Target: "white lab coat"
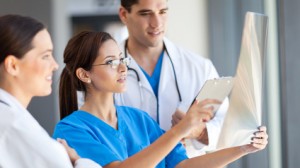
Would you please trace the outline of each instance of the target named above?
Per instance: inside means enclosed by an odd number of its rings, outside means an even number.
[[[47,133],[32,116],[15,98],[4,90],[0,89],[0,168],[23,168],[27,167],[34,168],[69,168],[73,167],[66,151],[63,146],[50,137]],[[85,159],[80,159],[76,161],[75,166],[77,168],[83,167],[88,168],[102,168],[91,160]]]
[[[173,61],[180,93],[182,97],[182,102],[180,102],[176,86],[172,65],[168,56],[166,56],[166,51],[164,54],[161,72],[158,95],[159,99],[158,101],[147,79],[138,65],[128,52],[127,55],[132,58],[132,61],[130,67],[136,70],[139,75],[142,87],[140,87],[138,83],[137,77],[132,70],[128,70],[127,83],[127,91],[120,94],[115,94],[115,100],[116,104],[136,107],[145,111],[155,120],[157,120],[157,114],[159,114],[159,123],[162,128],[166,130],[170,129],[172,116],[176,109],[178,108],[185,112],[186,112],[191,104],[204,83],[208,79],[217,78],[218,74],[210,60],[199,56],[184,49],[176,46],[165,37],[164,42],[172,60]],[[224,117],[228,107],[228,99],[222,105],[214,118],[206,124],[209,136],[209,145],[206,149],[202,149],[201,154],[205,150],[211,150],[215,149]],[[124,49],[125,41],[119,45],[123,53],[125,53]],[[205,147],[204,146],[193,141],[194,145],[199,148]],[[189,156],[198,155],[196,154],[192,154]]]

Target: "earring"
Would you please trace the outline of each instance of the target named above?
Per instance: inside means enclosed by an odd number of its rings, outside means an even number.
[[[88,79],[87,83],[91,83],[91,81],[92,80]]]

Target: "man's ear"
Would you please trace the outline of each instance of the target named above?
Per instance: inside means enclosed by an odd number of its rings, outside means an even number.
[[[10,74],[14,76],[16,76],[20,71],[19,63],[19,59],[16,57],[12,55],[10,55],[6,57],[4,61],[4,69]]]
[[[127,16],[128,12],[125,8],[121,6],[119,9],[119,17],[120,19],[123,23],[124,24],[126,25],[127,21]]]
[[[87,71],[82,68],[78,68],[76,71],[76,74],[77,78],[83,82],[87,83],[91,83],[91,81],[88,71]]]

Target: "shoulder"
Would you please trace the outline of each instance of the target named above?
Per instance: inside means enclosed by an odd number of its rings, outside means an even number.
[[[2,134],[7,131],[10,127],[12,127],[15,122],[17,121],[20,116],[18,116],[16,111],[15,111],[11,108],[5,105],[0,104],[0,117],[1,115],[0,120],[0,135],[4,135]]]
[[[47,133],[27,111],[18,111],[14,109],[7,106],[0,105],[0,135],[1,141],[0,146],[4,147],[2,152],[6,154],[6,160],[4,164],[14,160],[19,160],[19,162],[11,163],[17,167],[28,167],[33,164],[27,160],[37,160],[39,167],[44,167],[47,165],[53,167],[60,167],[68,165],[68,163],[63,163],[68,161],[68,156],[64,153],[64,149],[59,145],[52,139],[51,139]],[[57,159],[62,160],[57,163]]]
[[[88,125],[89,119],[88,120],[90,114],[85,114],[85,112],[75,111],[73,113],[68,116],[64,118],[60,121],[58,122],[55,128],[55,132],[60,131],[67,129],[73,128],[71,129],[88,129]]]
[[[169,40],[165,38],[164,41],[169,54],[169,55],[174,63],[175,68],[180,72],[183,74],[193,74],[197,76],[202,78],[207,79],[218,77],[218,74],[215,68],[210,59],[201,56],[197,54],[182,47],[176,45],[172,42]]]
[[[173,60],[179,60],[185,62],[189,62],[193,64],[198,64],[210,66],[214,66],[213,65],[210,59],[204,57],[189,50],[178,45],[177,45],[169,40],[170,39],[164,38],[164,42],[169,53]]]
[[[88,133],[92,133],[93,127],[94,129],[96,124],[97,126],[97,123],[93,120],[89,119],[92,118],[91,114],[85,113],[87,112],[74,111],[73,113],[68,116],[64,118],[56,124],[54,131],[52,136],[55,138],[59,138],[68,139],[69,136],[80,136],[85,135]]]

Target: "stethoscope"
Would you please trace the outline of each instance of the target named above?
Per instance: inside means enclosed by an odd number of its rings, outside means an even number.
[[[166,47],[164,43],[163,44],[163,50],[166,52],[169,59],[171,63],[173,73],[175,81],[176,88],[178,95],[178,97],[181,104],[182,100],[181,94],[179,88],[177,77],[175,69],[174,64]],[[141,101],[140,107],[142,107],[143,98],[142,89],[143,86],[139,75],[136,69],[132,68],[128,66],[127,65],[128,71],[133,71],[137,79],[138,84],[139,86],[139,90]],[[125,58],[128,57],[127,50],[128,40],[125,41],[124,50],[124,54]],[[159,125],[159,114],[158,107],[157,108],[157,121]],[[158,103],[156,104],[158,105]]]

